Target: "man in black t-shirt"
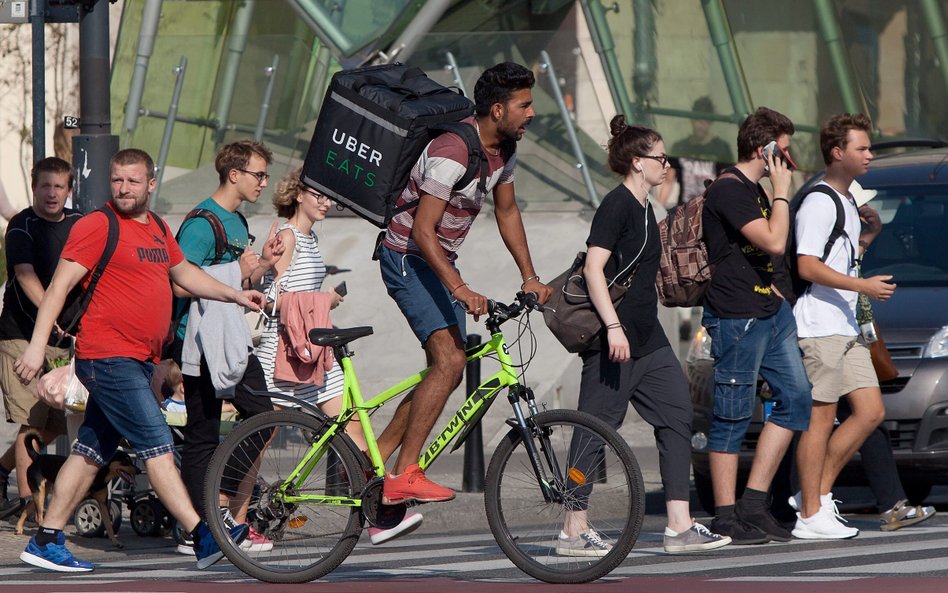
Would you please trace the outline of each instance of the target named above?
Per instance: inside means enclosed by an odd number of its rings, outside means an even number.
[[[54,409],[35,398],[37,381],[35,377],[29,384],[22,384],[13,369],[13,363],[25,350],[32,335],[38,307],[58,263],[60,254],[74,222],[80,217],[79,213],[65,208],[65,202],[72,190],[73,176],[70,164],[56,157],[50,157],[35,163],[31,175],[33,204],[10,219],[6,232],[7,268],[8,279],[3,298],[3,308],[0,314],[0,380],[7,422],[20,424],[15,441],[0,460],[0,517],[15,512],[31,494],[26,477],[26,470],[31,463],[24,441],[27,432],[37,431],[45,444],[66,431],[64,411]],[[69,350],[55,346],[59,336],[51,336],[46,349],[47,363],[51,365],[57,360],[68,361]],[[15,464],[20,499],[12,502],[7,501],[7,477]]]
[[[711,530],[731,537],[735,545],[791,540],[791,533],[775,521],[766,502],[772,479],[796,431],[808,429],[811,405],[810,388],[797,342],[796,325],[790,307],[772,286],[774,268],[771,257],[783,254],[787,241],[790,221],[788,195],[791,179],[789,148],[794,126],[788,118],[763,106],[743,122],[738,133],[738,164],[728,170],[738,177],[718,179],[708,190],[703,212],[703,231],[714,272],[705,296],[703,324],[710,337],[714,363],[714,403],[708,450],[716,508]],[[738,454],[754,409],[758,372],[773,389],[773,406],[759,439],[747,486],[740,501],[735,502]],[[757,181],[769,175],[775,193],[770,197]]]

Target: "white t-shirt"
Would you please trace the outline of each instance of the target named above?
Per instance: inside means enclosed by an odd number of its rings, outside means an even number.
[[[856,336],[859,332],[855,317],[855,310],[858,292],[812,284],[804,294],[800,295],[793,309],[799,338],[820,337],[833,335]],[[797,213],[795,221],[795,235],[798,255],[811,255],[821,259],[828,239],[836,222],[836,207],[832,198],[822,193],[815,193],[806,197]],[[824,263],[837,272],[854,277],[858,275],[853,260],[854,255],[858,258],[858,240],[861,230],[858,211],[853,199],[847,195],[836,192],[841,198],[846,218],[844,227],[845,233],[837,239]],[[817,185],[835,191],[826,182]]]

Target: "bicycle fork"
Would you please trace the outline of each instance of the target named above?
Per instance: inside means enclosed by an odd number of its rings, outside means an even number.
[[[506,422],[518,430],[542,492],[545,501],[549,503],[563,503],[564,499],[562,493],[564,481],[553,453],[548,441],[548,434],[533,421],[538,411],[532,388],[517,384],[511,387],[508,393],[508,398],[514,413],[514,418]],[[521,406],[520,400],[527,402],[529,413],[529,421]],[[537,437],[540,450],[538,451],[534,437]],[[547,468],[552,472],[552,476],[548,475]]]

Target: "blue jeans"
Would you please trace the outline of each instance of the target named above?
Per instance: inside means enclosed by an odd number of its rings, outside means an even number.
[[[117,357],[101,359],[76,359],[76,375],[89,392],[84,422],[79,429],[77,439],[73,446],[73,451],[90,459],[100,466],[104,465],[113,455],[123,436],[142,460],[174,452],[172,435],[151,388],[151,380],[154,364],[149,361],[139,361],[131,358]]]
[[[462,342],[466,341],[466,312],[462,303],[456,301],[424,259],[417,255],[399,253],[383,245],[380,254],[381,274],[388,293],[394,300],[405,317],[420,343],[423,347],[432,333],[454,325],[458,326]]]
[[[756,395],[757,377],[759,373],[772,389],[774,405],[768,421],[793,431],[808,430],[811,407],[811,385],[807,377],[799,348],[795,322],[790,306],[784,301],[776,314],[761,318],[735,319],[719,318],[706,308],[702,322],[711,339],[711,348],[714,361],[714,394],[712,423],[709,439],[709,450],[715,452],[738,453],[752,417]]]

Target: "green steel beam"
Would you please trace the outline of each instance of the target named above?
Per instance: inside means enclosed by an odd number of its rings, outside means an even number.
[[[748,87],[740,60],[729,25],[722,0],[702,0],[702,5],[712,43],[717,51],[722,70],[735,114],[741,120],[751,113],[752,103]]]
[[[355,50],[351,41],[341,30],[338,22],[329,15],[317,0],[291,0],[289,4],[319,38],[322,43],[335,50],[334,54],[348,56]]]
[[[939,4],[939,0],[921,0],[921,6],[924,18],[928,26],[940,67],[946,92],[946,96],[948,96],[948,33],[946,33],[945,19]]]
[[[222,143],[227,129],[242,57],[247,46],[249,33],[253,18],[256,0],[244,0],[235,10],[232,23],[228,32],[227,49],[223,57],[222,71],[217,103],[214,116],[218,123],[215,140],[217,144]]]
[[[596,52],[599,54],[615,108],[622,113],[632,122],[635,114],[619,64],[615,54],[615,46],[602,4],[600,0],[581,0],[581,4]]]
[[[853,74],[835,9],[831,0],[814,0],[814,6],[820,32],[828,48],[831,64],[838,83],[844,110],[850,113],[869,113],[864,98]]]
[[[653,97],[657,74],[656,37],[654,8],[652,0],[633,0],[634,19],[635,25],[633,36],[634,57],[633,78],[633,89],[636,100],[636,120],[648,126],[654,126],[652,119],[645,111],[649,96]]]

